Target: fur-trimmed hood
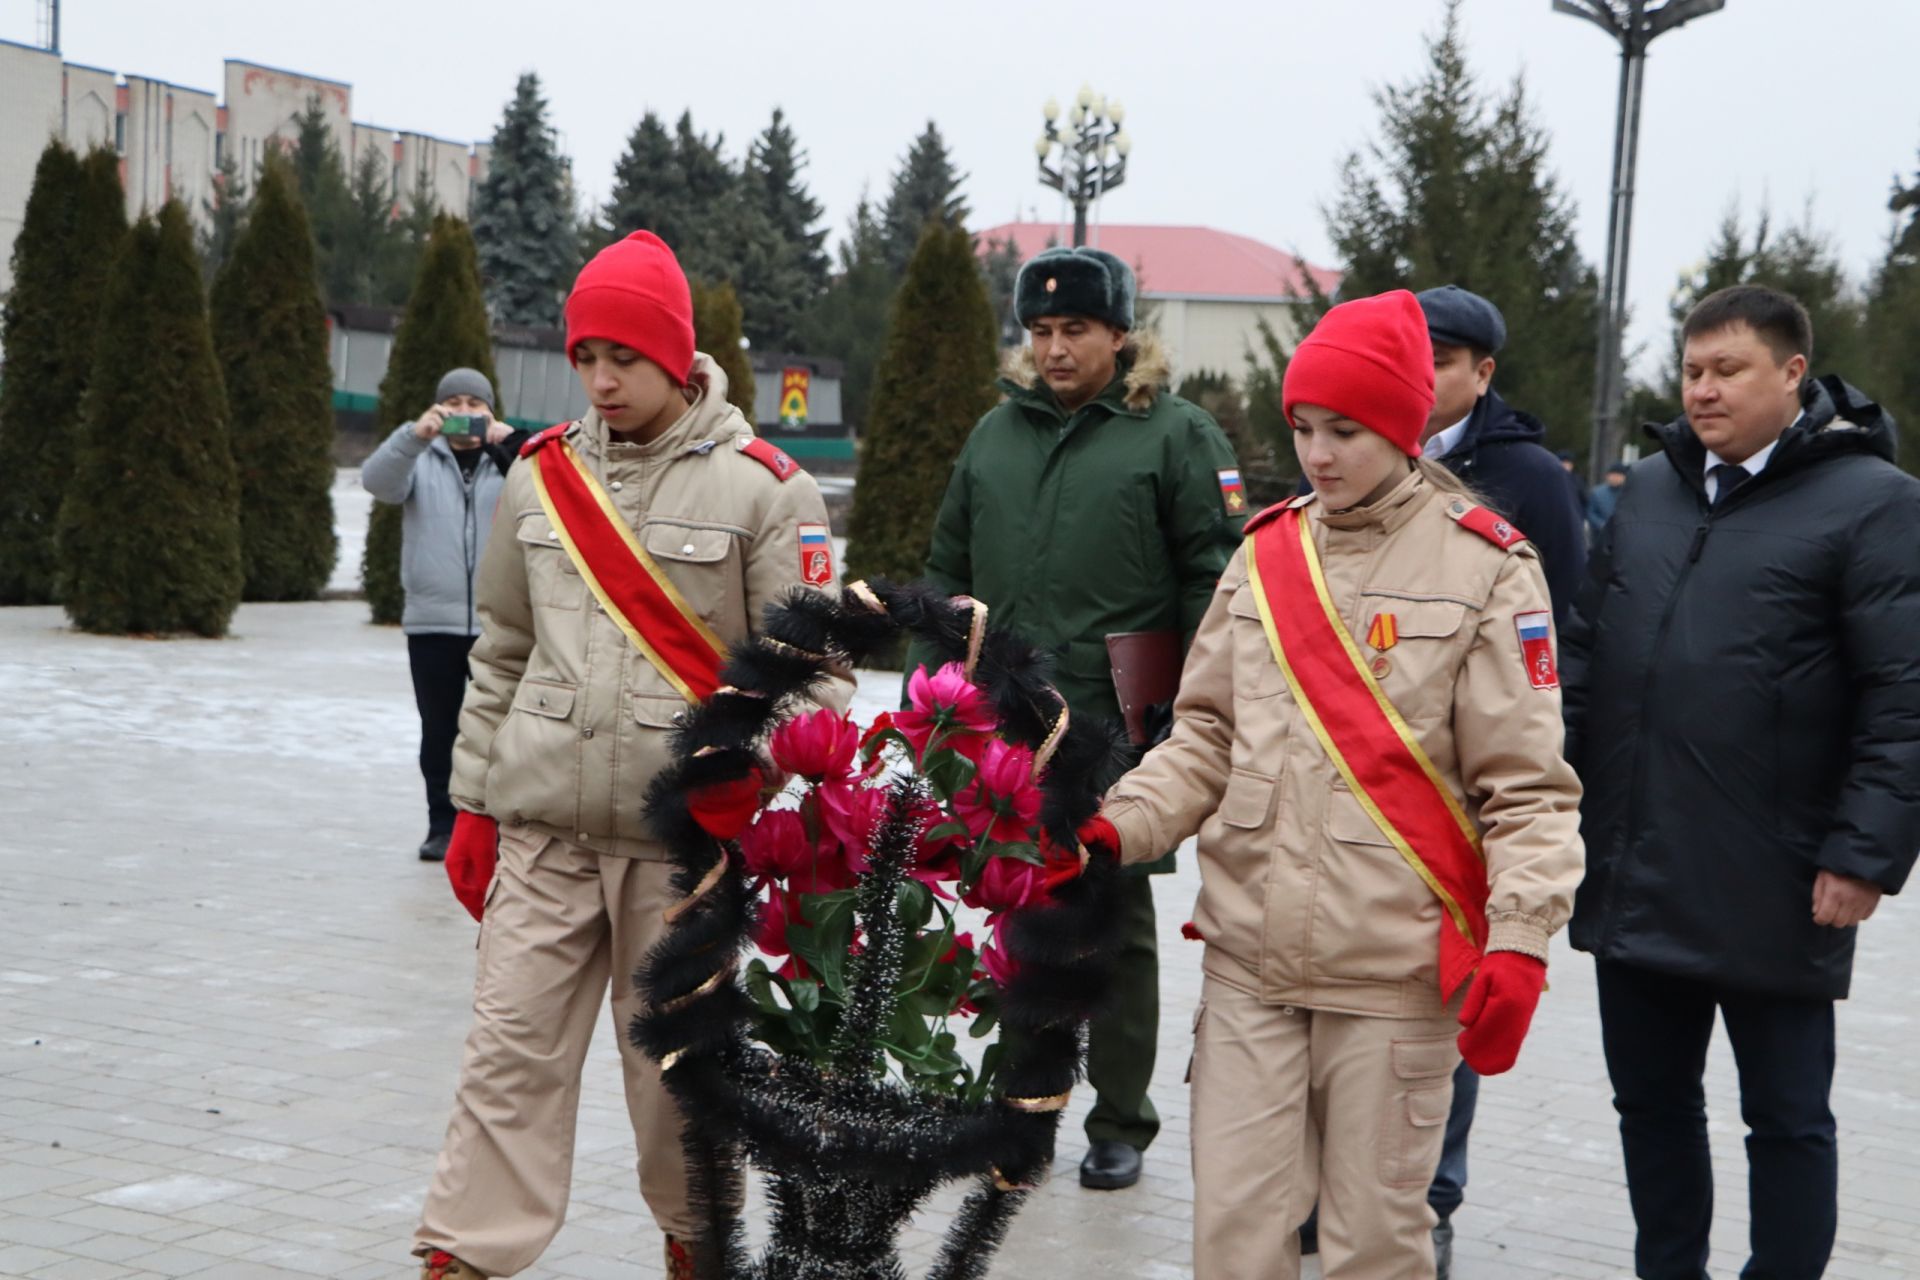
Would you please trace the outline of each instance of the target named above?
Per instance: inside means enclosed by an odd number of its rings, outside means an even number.
[[[1170,357],[1160,337],[1152,330],[1137,330],[1130,333],[1119,355],[1119,362],[1126,371],[1124,404],[1129,411],[1143,414],[1150,411],[1157,397],[1172,386]],[[1022,391],[1046,393],[1047,389],[1041,379],[1030,342],[1024,342],[1009,350],[1003,359],[1001,373],[1005,382]]]

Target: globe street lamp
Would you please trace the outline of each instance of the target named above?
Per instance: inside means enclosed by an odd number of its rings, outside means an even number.
[[[1618,423],[1624,380],[1621,355],[1626,309],[1626,280],[1644,67],[1648,44],[1662,33],[1723,8],[1726,0],[1665,0],[1660,4],[1643,0],[1552,0],[1553,11],[1586,19],[1608,33],[1620,47],[1622,63],[1616,110],[1616,127],[1607,248],[1599,317],[1589,478],[1597,484],[1618,454]]]
[[[1074,207],[1073,247],[1086,244],[1088,205],[1097,203],[1105,192],[1124,183],[1131,140],[1122,127],[1125,112],[1122,104],[1096,95],[1091,88],[1083,84],[1063,124],[1060,103],[1050,98],[1043,108],[1044,131],[1034,144],[1042,184],[1060,192]]]

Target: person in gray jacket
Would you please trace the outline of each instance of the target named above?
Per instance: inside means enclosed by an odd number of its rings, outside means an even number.
[[[443,860],[456,815],[448,794],[452,750],[468,675],[467,654],[480,628],[475,615],[473,583],[505,474],[526,435],[494,419],[494,389],[484,374],[467,367],[446,372],[437,387],[436,403],[411,422],[398,426],[361,467],[362,485],[378,500],[403,507],[402,580],[406,600],[402,619],[421,728],[419,764],[427,795],[429,830],[417,853],[423,861]],[[464,419],[459,432],[448,430],[449,418]]]

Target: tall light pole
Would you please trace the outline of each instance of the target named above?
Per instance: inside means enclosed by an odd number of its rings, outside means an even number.
[[[1082,85],[1063,128],[1059,103],[1051,98],[1043,107],[1044,131],[1034,144],[1042,184],[1060,192],[1074,207],[1073,247],[1084,246],[1087,234],[1087,207],[1097,202],[1105,192],[1124,183],[1131,140],[1121,127],[1125,116],[1122,104],[1096,95],[1090,87]],[[1053,168],[1047,163],[1057,148],[1059,155]]]
[[[1626,283],[1644,66],[1648,45],[1660,34],[1723,8],[1726,0],[1665,0],[1660,4],[1643,0],[1551,0],[1554,11],[1582,18],[1605,30],[1620,47],[1622,60],[1617,105],[1608,235],[1598,329],[1589,476],[1596,484],[1617,455],[1619,419],[1623,390],[1622,344],[1626,310]]]

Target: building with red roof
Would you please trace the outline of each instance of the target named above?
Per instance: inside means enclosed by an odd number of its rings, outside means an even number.
[[[1265,318],[1286,343],[1294,338],[1293,304],[1309,296],[1309,279],[1326,295],[1338,291],[1340,273],[1306,263],[1290,254],[1248,237],[1201,226],[1157,226],[1108,223],[1089,230],[1089,245],[1114,254],[1131,265],[1139,278],[1142,320],[1154,326],[1170,349],[1179,375],[1206,369],[1242,377],[1249,343],[1254,342],[1258,320]],[[1023,261],[1070,237],[1065,227],[1053,222],[1020,222],[988,227],[977,234],[981,254],[992,244],[1012,241]]]

